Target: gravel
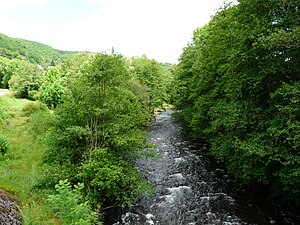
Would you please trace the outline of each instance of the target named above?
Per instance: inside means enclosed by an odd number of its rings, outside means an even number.
[[[19,202],[17,198],[2,190],[0,190],[0,224],[3,225],[21,225],[22,223],[22,219],[20,215],[19,208]]]

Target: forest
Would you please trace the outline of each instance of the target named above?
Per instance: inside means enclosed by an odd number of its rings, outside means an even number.
[[[210,153],[221,162],[225,163],[230,173],[245,183],[259,182],[270,186],[272,190],[272,195],[281,198],[282,200],[299,204],[300,194],[300,156],[299,152],[300,140],[300,70],[300,48],[299,6],[296,1],[274,1],[240,0],[238,5],[226,7],[217,13],[207,25],[194,31],[193,41],[185,48],[175,72],[175,82],[176,86],[174,104],[182,116],[191,137],[209,142],[211,146]]]
[[[210,144],[209,154],[225,165],[229,174],[246,184],[262,184],[269,187],[271,196],[291,206],[300,204],[300,70],[300,24],[299,6],[296,0],[240,0],[235,4],[225,5],[213,16],[208,24],[195,30],[191,42],[184,48],[177,65],[163,64],[145,56],[126,58],[113,50],[105,53],[71,52],[59,51],[38,43],[0,36],[0,88],[10,89],[14,96],[0,96],[0,188],[18,196],[21,202],[21,211],[25,224],[99,224],[106,209],[113,207],[127,207],[137,200],[138,196],[153,194],[154,190],[135,168],[133,162],[140,157],[155,157],[154,153],[143,150],[153,147],[146,138],[157,110],[172,104],[190,138],[200,140]]]
[[[37,63],[45,67],[51,64],[59,63],[74,56],[78,52],[66,51],[62,51],[58,50],[46,45],[37,42],[25,40],[24,39],[12,38],[0,33],[0,56],[11,59],[18,57],[24,59],[33,63]]]

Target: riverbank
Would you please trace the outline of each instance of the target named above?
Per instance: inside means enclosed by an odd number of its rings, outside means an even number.
[[[38,180],[41,179],[42,173],[42,157],[46,147],[43,141],[43,132],[38,132],[34,133],[33,130],[34,125],[42,127],[41,121],[34,121],[24,114],[23,107],[33,102],[23,99],[17,99],[8,95],[5,95],[0,98],[1,109],[4,110],[5,118],[0,127],[1,136],[4,136],[9,142],[9,148],[1,160],[0,165],[0,189],[5,190],[6,191],[1,193],[11,193],[9,194],[2,194],[1,200],[7,209],[6,211],[2,210],[4,217],[8,216],[7,211],[10,205],[13,212],[16,205],[16,201],[20,203],[19,208],[22,216],[24,225],[57,225],[61,223],[53,214],[50,209],[47,199],[50,190],[37,188]],[[16,223],[0,223],[1,224],[14,224]]]

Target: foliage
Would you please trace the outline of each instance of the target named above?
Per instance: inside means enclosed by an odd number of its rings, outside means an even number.
[[[26,129],[29,130],[32,135],[39,135],[43,134],[45,136],[49,131],[52,126],[53,128],[54,120],[55,122],[55,117],[53,114],[45,105],[38,102],[37,105],[38,107],[36,111],[34,109],[34,112],[30,113],[28,120],[28,122],[26,125]]]
[[[299,47],[299,14],[296,1],[292,0],[282,1],[266,0],[240,0],[238,5],[230,6],[218,12],[206,26],[195,30],[193,42],[185,48],[175,72],[175,82],[177,91],[173,93],[173,100],[185,119],[189,132],[193,137],[204,139],[212,144],[211,152],[217,159],[226,163],[230,172],[238,178],[247,182],[253,182],[257,181],[269,184],[273,187],[273,193],[288,201],[299,203],[300,196],[299,187],[300,182],[299,139]]]
[[[2,81],[3,83],[3,79],[6,74],[6,65],[8,64],[9,60],[9,59],[0,56],[0,88],[3,88],[4,87]]]
[[[6,115],[5,110],[3,106],[4,104],[3,105],[3,101],[4,100],[0,99],[1,108],[0,109],[0,128],[2,124],[2,122],[5,118],[5,113]]]
[[[0,88],[9,88],[9,81],[14,74],[18,76],[19,78],[23,76],[23,74],[19,75],[17,74],[24,69],[24,62],[26,61],[28,65],[39,65],[40,68],[44,67],[45,68],[52,66],[56,64],[60,64],[65,61],[69,60],[76,56],[76,52],[59,51],[48,46],[35,42],[19,39],[11,38],[4,35],[0,33]],[[29,92],[29,99],[35,100],[36,98],[32,92],[31,96]],[[18,78],[16,82],[22,82]],[[60,84],[58,81],[54,86]],[[19,65],[21,66],[21,69],[18,69]],[[86,53],[82,53],[83,56]],[[13,78],[16,79],[16,77]]]
[[[36,42],[24,40],[22,39],[12,38],[2,34],[0,34],[0,56],[12,59],[13,58],[20,57],[32,63],[41,65],[45,68],[50,65],[54,63],[59,63],[74,56],[77,52],[63,51],[57,50],[50,47],[46,45]]]
[[[10,89],[11,89],[15,92],[17,97],[25,98],[29,99],[32,91],[37,91],[40,87],[42,83],[44,75],[44,71],[34,64],[32,64],[26,61],[20,61],[17,68],[14,72],[9,82]]]
[[[96,221],[97,216],[91,209],[87,201],[84,201],[83,197],[81,192],[84,187],[83,184],[79,183],[72,188],[71,183],[66,180],[61,180],[55,187],[57,192],[56,194],[47,196],[52,208],[56,214],[59,218],[63,219],[63,225],[89,225]]]
[[[19,64],[22,60],[19,58],[15,58],[10,60],[4,57],[0,57],[0,87],[5,88],[9,88],[9,86],[8,82],[11,78],[13,74],[17,69]]]
[[[9,142],[6,137],[2,136],[0,136],[0,160],[2,155],[3,156],[7,151],[9,147]]]
[[[123,57],[119,55],[96,54],[91,60],[85,62],[79,71],[68,69],[67,85],[68,93],[63,103],[59,105],[55,111],[57,118],[55,126],[49,134],[49,143],[50,147],[46,155],[45,160],[49,166],[50,183],[56,182],[60,179],[68,178],[72,184],[83,182],[85,187],[84,192],[94,209],[100,206],[107,207],[113,205],[124,206],[129,205],[140,194],[148,188],[134,168],[128,162],[140,154],[138,150],[146,147],[146,135],[140,128],[146,124],[149,118],[145,115],[138,97],[128,88],[131,78]]]
[[[145,95],[146,93],[146,98],[141,99],[143,105],[148,111],[150,115],[154,113],[154,108],[161,107],[163,103],[167,100],[166,88],[168,80],[167,74],[166,70],[163,65],[154,60],[150,60],[145,56],[142,57],[134,57],[130,60],[129,64],[130,70],[134,78],[138,80],[143,87],[142,89]]]
[[[22,110],[22,114],[23,116],[27,116],[29,117],[31,115],[40,111],[45,111],[47,107],[42,103],[40,102],[30,102],[26,104],[25,104],[22,109],[21,112]]]
[[[5,109],[5,116],[2,128],[0,124],[0,136],[6,137],[9,142],[9,148],[7,151],[0,164],[0,187],[18,198],[21,203],[19,207],[22,215],[22,224],[27,225],[58,225],[62,223],[52,214],[50,209],[49,204],[46,200],[50,190],[44,189],[37,189],[35,186],[42,173],[41,165],[42,163],[42,157],[46,147],[43,137],[48,128],[44,127],[51,119],[52,114],[48,111],[40,111],[31,115],[29,118],[22,115],[22,108],[31,101],[24,99],[17,99],[11,96],[1,96],[0,101],[1,109]],[[38,114],[44,114],[43,118],[36,119]]]
[[[62,75],[68,78],[68,80],[71,80],[76,79],[77,75],[80,71],[83,66],[91,59],[93,55],[89,53],[83,52],[77,54],[73,57],[64,61],[62,65],[60,70]],[[70,86],[72,86],[71,84]]]
[[[46,104],[49,108],[54,108],[63,101],[63,97],[65,96],[66,92],[66,90],[65,77],[62,76],[57,68],[53,67],[50,67],[46,73],[45,78],[40,88],[40,100]]]
[[[98,149],[93,151],[93,158],[87,163],[83,163],[80,169],[79,177],[85,181],[89,181],[90,187],[100,191],[94,192],[89,191],[89,198],[94,205],[99,204],[99,200],[101,200],[102,204],[107,206],[112,205],[118,205],[122,207],[130,206],[130,203],[137,201],[137,196],[141,196],[147,192],[151,193],[149,187],[146,182],[141,182],[141,177],[133,166],[121,158],[109,152],[108,149]]]

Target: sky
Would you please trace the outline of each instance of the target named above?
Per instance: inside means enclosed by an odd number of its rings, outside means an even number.
[[[183,49],[191,40],[193,32],[196,28],[201,27],[207,23],[218,8],[222,6],[224,0],[0,0],[0,32],[11,37],[21,38],[39,42],[61,50],[103,52],[114,48],[115,51],[127,57],[147,55],[148,58],[155,59],[160,62],[176,63]]]

